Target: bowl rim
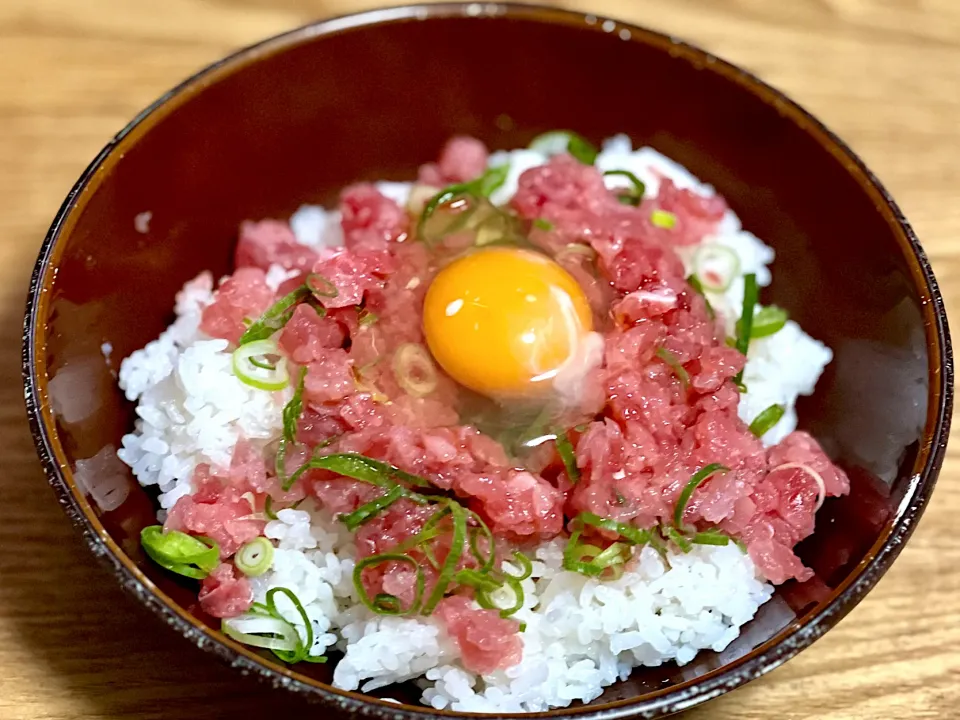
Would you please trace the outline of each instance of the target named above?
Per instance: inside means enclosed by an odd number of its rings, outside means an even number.
[[[841,583],[833,599],[817,607],[802,624],[795,622],[740,658],[691,680],[639,696],[592,706],[560,708],[542,712],[497,714],[504,718],[577,716],[588,720],[612,720],[629,717],[660,717],[691,708],[769,672],[818,639],[860,601],[892,564],[916,525],[930,497],[945,454],[952,413],[953,389],[953,359],[944,303],[928,259],[895,201],[860,158],[840,139],[803,108],[756,76],[687,42],[644,27],[585,12],[518,3],[459,3],[403,5],[338,16],[296,28],[243,48],[199,70],[146,107],[108,142],[77,180],[60,207],[43,242],[31,277],[23,326],[22,367],[27,412],[36,449],[49,482],[66,514],[81,532],[88,547],[111,570],[123,586],[166,623],[197,646],[261,680],[351,713],[393,720],[415,720],[480,715],[390,702],[357,692],[343,691],[285,668],[205,626],[157,588],[110,537],[74,481],[67,458],[58,441],[55,421],[47,400],[47,374],[41,351],[46,328],[39,324],[64,244],[58,241],[69,233],[89,192],[123,154],[117,148],[133,142],[167,114],[214,82],[267,56],[343,31],[401,22],[462,17],[504,17],[616,34],[623,40],[640,41],[742,87],[798,125],[834,157],[872,200],[895,235],[911,270],[914,286],[924,301],[925,340],[929,355],[929,404],[923,441],[908,488],[887,531],[872,545],[860,567]]]

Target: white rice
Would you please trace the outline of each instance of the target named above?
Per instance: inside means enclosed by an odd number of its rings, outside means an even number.
[[[281,510],[264,532],[278,544],[271,570],[253,582],[257,601],[264,601],[268,589],[285,586],[297,594],[314,626],[314,657],[335,648],[344,654],[334,670],[334,684],[342,689],[367,691],[396,682],[417,679],[424,703],[438,709],[495,713],[544,710],[593,699],[635,667],[690,662],[701,649],[725,650],[774,590],[759,577],[751,559],[733,544],[723,547],[697,546],[688,554],[669,553],[669,567],[649,547],[639,552],[634,569],[613,582],[600,582],[561,569],[562,543],[549,541],[537,548],[533,576],[524,581],[525,605],[514,617],[526,623],[521,664],[481,677],[464,669],[457,648],[436,619],[375,616],[357,601],[352,579],[356,551],[348,531],[328,512],[307,503],[299,510]],[[186,285],[176,301],[177,321],[160,337],[122,362],[119,381],[129,400],[139,400],[136,430],[125,436],[117,456],[131,467],[142,485],[159,485],[161,507],[167,509],[191,490],[190,479],[197,464],[227,465],[239,437],[265,444],[282,430],[281,409],[290,393],[269,393],[246,387],[232,374],[227,342],[204,337],[198,330],[200,314],[212,298],[212,277],[206,274]],[[795,428],[797,395],[809,394],[832,354],[790,321],[780,332],[752,343],[743,381],[749,386],[738,412],[747,423],[771,403],[782,403],[788,412],[763,441],[775,444]],[[657,171],[704,196],[715,192],[673,162],[648,147],[633,151],[625,135],[606,141],[596,163],[602,169],[629,169],[645,182],[649,195],[658,191]],[[738,254],[742,272],[756,272],[759,284],[768,285],[774,252],[742,227],[731,211],[708,242],[725,245]],[[290,220],[298,242],[318,248],[343,244],[338,212],[305,205]],[[521,171],[546,161],[541,154],[526,149],[493,154],[490,165],[510,163],[507,182],[492,198],[500,204],[512,197]],[[742,306],[743,280],[739,276],[724,293],[709,293],[710,303],[732,323]],[[380,183],[380,191],[404,204],[412,186],[402,183]],[[278,595],[279,610],[294,624],[302,622],[298,613]],[[280,268],[272,268],[267,279],[275,288],[288,277]],[[606,181],[613,187],[624,179],[611,176]]]

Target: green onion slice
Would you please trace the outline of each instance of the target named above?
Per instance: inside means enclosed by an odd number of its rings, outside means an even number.
[[[326,470],[389,490],[398,482],[403,481],[419,487],[428,487],[429,483],[426,479],[403,471],[390,464],[362,455],[353,453],[343,453],[312,457],[292,474],[282,488],[287,491],[303,473],[312,470]]]
[[[338,290],[335,285],[323,276],[317,273],[310,273],[306,278],[305,285],[309,290],[312,295],[318,298],[334,298],[338,296]]]
[[[304,367],[300,369],[297,383],[294,394],[282,410],[283,432],[283,438],[288,442],[294,442],[296,438],[296,424],[303,410],[303,395],[307,368]]]
[[[520,566],[521,574],[517,576],[512,575],[501,568],[501,572],[509,577],[512,577],[518,581],[522,581],[530,577],[533,571],[532,563],[526,555],[517,549],[512,556],[512,561]]]
[[[427,615],[431,614],[444,595],[446,590],[453,578],[462,555],[467,534],[466,529],[466,513],[463,507],[454,501],[448,500],[446,504],[450,512],[452,528],[452,534],[450,547],[441,567],[434,588],[424,603],[421,614]]]
[[[572,533],[564,552],[563,568],[596,578],[613,567],[625,564],[630,559],[632,552],[629,545],[621,542],[615,542],[605,549],[591,544],[580,543],[581,531],[577,530]],[[619,572],[614,571],[615,575],[619,577]]]
[[[754,314],[751,335],[751,340],[771,336],[780,331],[785,325],[789,318],[788,312],[777,306],[773,305],[757,308]],[[737,332],[739,336],[740,331],[741,321],[737,320]]]
[[[482,608],[498,610],[501,618],[507,618],[513,615],[523,607],[524,599],[524,592],[519,580],[510,576],[507,576],[503,587],[495,589],[491,591],[480,589],[476,590],[475,594],[477,602]],[[505,588],[509,588],[512,594],[512,604],[505,607],[498,604],[493,597],[493,593],[501,593]]]
[[[740,322],[737,329],[736,349],[746,357],[752,333],[754,315],[754,309],[757,303],[759,292],[755,274],[751,273],[744,276],[744,292],[742,312]],[[743,369],[734,378],[735,384],[742,385]]]
[[[377,322],[379,318],[376,314],[366,309],[360,311],[358,318],[359,327],[367,327],[371,326]]]
[[[653,225],[659,228],[669,230],[675,227],[677,220],[676,215],[670,212],[658,209],[651,212],[651,221]]]
[[[492,532],[489,527],[477,513],[471,510],[467,510],[468,520],[473,521],[474,525],[468,526],[468,540],[470,551],[480,566],[481,571],[485,572],[491,570],[495,561],[495,540]],[[481,534],[486,539],[488,551],[485,556],[481,551],[478,544],[478,538]]]
[[[425,397],[435,390],[438,384],[438,375],[430,355],[424,347],[417,343],[406,343],[398,347],[394,354],[392,364],[394,375],[398,383],[410,395],[416,397]]]
[[[695,544],[721,546],[727,546],[731,541],[730,537],[721,531],[713,529],[698,532],[690,538],[691,542]]]
[[[235,555],[234,560],[236,567],[248,577],[257,577],[265,573],[272,565],[274,553],[274,547],[270,540],[265,537],[259,537],[242,546]]]
[[[622,176],[627,178],[633,185],[633,189],[629,193],[620,195],[619,198],[622,203],[631,205],[638,206],[642,200],[646,190],[645,184],[633,173],[627,170],[618,169],[603,172],[604,176]]]
[[[716,315],[712,305],[706,297],[703,286],[699,279],[695,274],[691,274],[686,280],[693,290],[699,294],[704,300],[708,316],[711,320],[715,319]]]
[[[161,525],[147,526],[141,532],[141,544],[146,554],[156,563],[169,571],[195,579],[203,579],[218,566],[220,559],[218,544],[209,538],[192,536],[176,530],[164,532]]]
[[[423,572],[419,564],[414,559],[407,555],[399,553],[384,553],[367,557],[359,561],[353,571],[353,581],[360,600],[369,610],[382,615],[406,615],[414,613],[419,606],[423,595],[425,582]],[[399,598],[387,593],[379,593],[372,600],[367,592],[362,580],[362,575],[365,569],[390,562],[397,562],[411,565],[416,573],[415,595],[410,607],[402,608]]]
[[[464,569],[457,572],[454,576],[454,581],[458,584],[468,586],[478,591],[494,591],[504,586],[504,582],[499,580],[491,574],[471,569]]]
[[[313,625],[297,596],[290,589],[283,587],[269,589],[266,596],[266,604],[254,603],[246,615],[222,621],[222,631],[230,637],[245,644],[270,650],[282,661],[292,664],[303,661],[313,663],[321,663],[327,661],[325,656],[309,656],[314,640]],[[303,623],[306,640],[302,639],[299,630],[280,613],[276,606],[276,596],[279,592],[284,594],[293,605]]]
[[[281,593],[291,601],[299,615],[305,628],[306,639],[299,642],[296,649],[292,651],[279,650],[273,649],[274,654],[283,661],[292,664],[308,659],[309,652],[313,645],[314,637],[313,624],[295,593],[286,587],[277,587],[268,591],[266,595],[266,608],[273,617],[285,619],[276,607],[275,598],[277,594]],[[312,662],[323,662],[326,658],[314,658]],[[299,632],[297,631],[298,640],[300,639]]]
[[[571,442],[567,433],[558,429],[555,433],[556,437],[555,442],[556,449],[563,463],[569,478],[572,484],[576,484],[580,479],[580,472],[576,461],[575,450]]]
[[[566,152],[585,165],[593,165],[599,153],[598,149],[583,137],[571,131],[560,130],[543,133],[532,140],[529,146],[530,149],[549,156]]]
[[[776,425],[783,416],[785,412],[785,407],[780,404],[773,404],[761,411],[749,425],[750,432],[759,438],[765,434]]]
[[[438,208],[462,196],[469,198],[475,203],[478,198],[488,197],[503,185],[509,172],[509,164],[488,169],[485,173],[478,178],[470,182],[451,185],[441,190],[426,203],[417,223],[417,237],[426,242],[431,242],[431,239],[426,237],[425,229],[427,221],[435,214]],[[473,211],[465,211],[460,215],[464,216],[453,222],[452,226],[444,229],[444,235],[458,230]]]
[[[283,328],[292,315],[294,307],[311,293],[306,285],[302,285],[276,302],[262,314],[260,318],[251,324],[240,338],[238,344],[242,346],[248,343],[267,339],[277,331]]]
[[[659,358],[671,368],[674,374],[684,388],[690,388],[690,377],[687,371],[674,353],[662,346],[657,349],[655,354]]]
[[[505,164],[487,169],[483,175],[467,184],[477,195],[488,198],[497,190],[504,185],[509,173],[510,168],[509,164]]]
[[[574,134],[567,143],[567,151],[570,155],[583,164],[592,166],[595,162],[599,152],[597,148],[581,136]]]
[[[674,527],[668,525],[663,528],[668,540],[672,541],[682,552],[687,553],[692,549],[692,545],[689,539],[688,539]]]
[[[255,388],[270,391],[277,391],[286,388],[289,383],[289,375],[287,370],[286,359],[281,357],[275,364],[254,361],[258,358],[279,355],[279,350],[275,342],[268,340],[259,340],[242,344],[233,352],[232,359],[233,373],[244,383]]]
[[[252,608],[250,613],[234,618],[226,619],[222,622],[221,629],[227,636],[246,645],[268,649],[272,651],[295,652],[301,642],[299,634],[293,626],[282,618],[276,618],[264,612],[256,611]]]
[[[643,545],[649,542],[650,536],[649,531],[640,529],[628,524],[622,523],[588,512],[581,512],[573,521],[596,527],[606,531],[613,532],[624,538],[631,543],[637,545]]]
[[[729,472],[729,468],[717,463],[711,463],[694,473],[682,491],[676,505],[674,513],[674,526],[678,528],[682,527],[682,520],[688,504],[695,490],[704,482],[713,475],[719,472]]]
[[[408,495],[405,489],[399,484],[389,490],[382,496],[360,506],[355,511],[342,515],[338,518],[345,524],[348,530],[353,531],[400,499]]]
[[[543,218],[538,218],[533,221],[533,226],[539,229],[547,232],[552,231],[555,227],[553,223]]]
[[[732,249],[724,245],[713,243],[699,245],[693,257],[693,271],[702,288],[712,292],[724,292],[729,288],[735,277],[739,276],[741,265],[739,255]]]

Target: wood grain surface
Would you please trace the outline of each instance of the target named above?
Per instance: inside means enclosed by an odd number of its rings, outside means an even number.
[[[284,695],[268,691],[212,661],[168,631],[120,591],[83,546],[61,512],[39,469],[24,417],[19,374],[20,322],[27,282],[41,239],[68,189],[107,139],[160,93],[209,62],[238,47],[317,18],[380,5],[376,0],[0,0],[0,417],[0,719],[136,718],[307,717],[311,711]],[[951,314],[960,315],[960,0],[576,0],[555,3],[634,21],[689,39],[755,72],[809,108],[858,151],[897,198],[929,253]],[[896,565],[857,609],[812,648],[766,677],[686,715],[689,720],[960,718],[960,445],[953,444],[930,508]]]

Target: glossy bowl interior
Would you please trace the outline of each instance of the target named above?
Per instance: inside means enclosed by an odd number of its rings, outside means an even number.
[[[775,666],[817,638],[862,598],[896,556],[928,499],[943,456],[950,416],[952,367],[943,306],[927,261],[895,205],[856,157],[813,118],[755,78],[692,47],[638,28],[568,12],[516,6],[441,5],[375,12],[307,27],[240,53],[192,78],[135,120],[93,163],[66,201],[41,252],[30,294],[24,341],[26,395],[38,448],[59,500],[121,583],[178,631],[241,669],[348,712],[395,718],[425,712],[330,689],[331,666],[284,667],[228,640],[199,616],[190,615],[196,592],[147,561],[138,544],[139,529],[155,520],[151,497],[131,480],[130,500],[104,514],[76,487],[75,463],[119,442],[135,415],[114,382],[119,360],[157,336],[170,320],[173,297],[183,282],[204,269],[227,273],[238,225],[243,219],[290,215],[301,203],[333,203],[341,186],[360,180],[410,178],[454,132],[473,134],[497,149],[523,146],[539,131],[570,127],[596,140],[622,131],[674,158],[724,194],[747,228],[776,248],[775,282],[762,299],[782,305],[808,332],[830,345],[836,354],[815,395],[800,402],[801,426],[814,432],[852,476],[853,493],[824,505],[816,534],[800,546],[801,558],[818,573],[813,582],[783,585],[733,646],[722,653],[703,653],[689,666],[639,670],[591,704],[552,713],[658,716],[710,698]],[[147,234],[134,229],[137,214],[152,213]],[[383,695],[415,703],[414,694],[401,687]]]

